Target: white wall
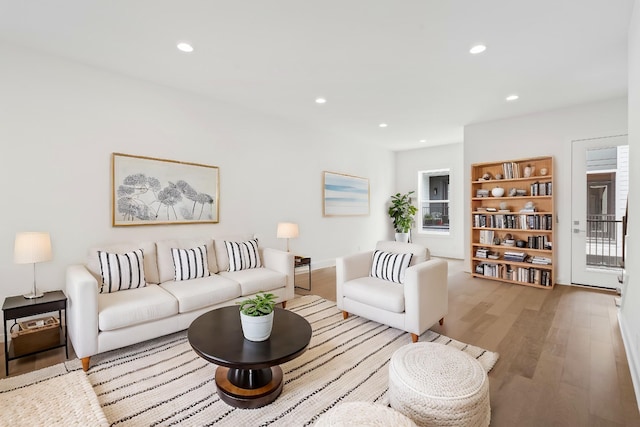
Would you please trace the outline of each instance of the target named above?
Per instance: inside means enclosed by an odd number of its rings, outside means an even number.
[[[437,233],[422,233],[417,231],[416,226],[412,230],[412,238],[414,242],[422,244],[430,249],[433,256],[463,259],[464,243],[463,239],[465,223],[463,207],[467,204],[463,192],[464,175],[463,160],[463,144],[459,143],[406,151],[396,152],[396,174],[397,192],[405,193],[414,190],[418,195],[418,171],[445,169],[450,169],[450,231],[448,235]],[[389,238],[393,239],[393,225],[389,221]],[[420,222],[418,213],[416,223],[419,228]]]
[[[470,190],[469,178],[471,164],[479,162],[513,159],[550,155],[554,157],[554,188],[556,217],[555,232],[556,267],[557,283],[570,284],[571,253],[571,140],[621,134],[627,133],[627,98],[618,98],[610,100],[513,118],[465,126],[464,155],[465,179],[464,195],[468,198]],[[469,246],[469,237],[470,229],[465,227],[465,244]],[[469,249],[464,254],[467,268],[469,268]],[[469,215],[470,204],[465,204],[465,218]]]
[[[394,154],[380,148],[360,146],[317,129],[305,128],[278,118],[214,101],[203,97],[96,69],[0,42],[0,145],[0,176],[2,184],[2,217],[0,229],[0,298],[27,292],[32,284],[32,266],[13,264],[13,244],[17,231],[50,231],[55,260],[37,265],[38,284],[45,290],[64,289],[65,270],[68,265],[83,261],[88,247],[101,243],[175,237],[212,236],[238,232],[256,233],[264,245],[285,249],[285,242],[274,237],[278,221],[299,222],[301,237],[290,242],[292,252],[311,256],[314,267],[332,264],[337,256],[371,247],[388,233],[386,202],[394,187]],[[220,224],[122,227],[111,227],[110,158],[112,151],[214,165],[220,168]],[[370,178],[372,214],[362,217],[322,217],[322,173],[323,169]]]
[[[635,389],[636,398],[640,404],[640,279],[640,267],[637,262],[640,258],[640,222],[637,214],[640,210],[640,198],[637,190],[629,192],[629,214],[626,265],[627,281],[623,288],[623,292],[620,316],[620,323]],[[629,30],[628,46],[629,52],[628,58],[629,64],[628,74],[629,78],[628,103],[629,143],[629,151],[630,165],[640,165],[640,0],[636,0]],[[636,186],[640,181],[640,170],[633,166],[630,170],[630,180],[631,186]]]

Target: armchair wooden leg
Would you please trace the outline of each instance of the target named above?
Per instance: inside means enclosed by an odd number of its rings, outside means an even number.
[[[443,325],[444,321],[444,317],[439,320],[439,325]]]
[[[83,371],[88,371],[90,362],[90,355],[89,357],[85,357],[81,359]]]
[[[349,313],[345,311],[342,312],[343,316],[343,319],[347,319],[349,315]]]
[[[286,309],[286,301],[282,301],[281,305],[282,303],[282,308],[285,309]]]
[[[414,343],[418,342],[419,336],[416,334],[411,333],[412,342]]]

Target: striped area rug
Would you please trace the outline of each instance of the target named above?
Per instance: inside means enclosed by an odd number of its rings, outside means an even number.
[[[410,334],[355,316],[344,319],[334,303],[315,296],[305,296],[289,302],[287,308],[305,317],[311,324],[313,333],[309,348],[303,355],[282,365],[284,376],[283,392],[277,400],[268,406],[256,409],[239,409],[228,406],[218,398],[214,380],[215,366],[203,360],[193,352],[186,338],[186,331],[93,357],[88,376],[104,412],[111,425],[132,426],[207,425],[225,426],[312,425],[319,416],[340,402],[353,401],[365,401],[387,404],[388,361],[395,350],[411,342]],[[453,346],[478,359],[488,372],[499,358],[497,354],[447,338],[428,330],[419,341],[433,341]]]

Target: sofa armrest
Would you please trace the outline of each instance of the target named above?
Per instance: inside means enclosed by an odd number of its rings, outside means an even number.
[[[337,307],[342,309],[342,302],[343,298],[342,285],[347,282],[356,278],[369,276],[371,269],[373,251],[367,251],[336,258],[336,299]]]
[[[406,330],[419,335],[441,319],[448,313],[448,263],[444,260],[435,258],[431,259],[417,265],[410,267],[406,270],[404,287],[405,293]]]
[[[98,353],[98,283],[94,276],[82,265],[72,265],[67,268],[66,277],[66,284],[68,333],[76,355],[80,358],[91,356]]]
[[[262,262],[264,267],[284,274],[287,276],[285,288],[285,295],[284,300],[286,301],[294,298],[295,277],[294,260],[294,255],[288,252],[283,251],[271,248],[261,248]]]

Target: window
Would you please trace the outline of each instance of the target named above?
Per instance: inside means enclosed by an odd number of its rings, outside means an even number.
[[[421,223],[420,230],[425,231],[442,232],[449,233],[449,168],[440,170],[420,171],[418,188],[419,188],[419,216]]]

